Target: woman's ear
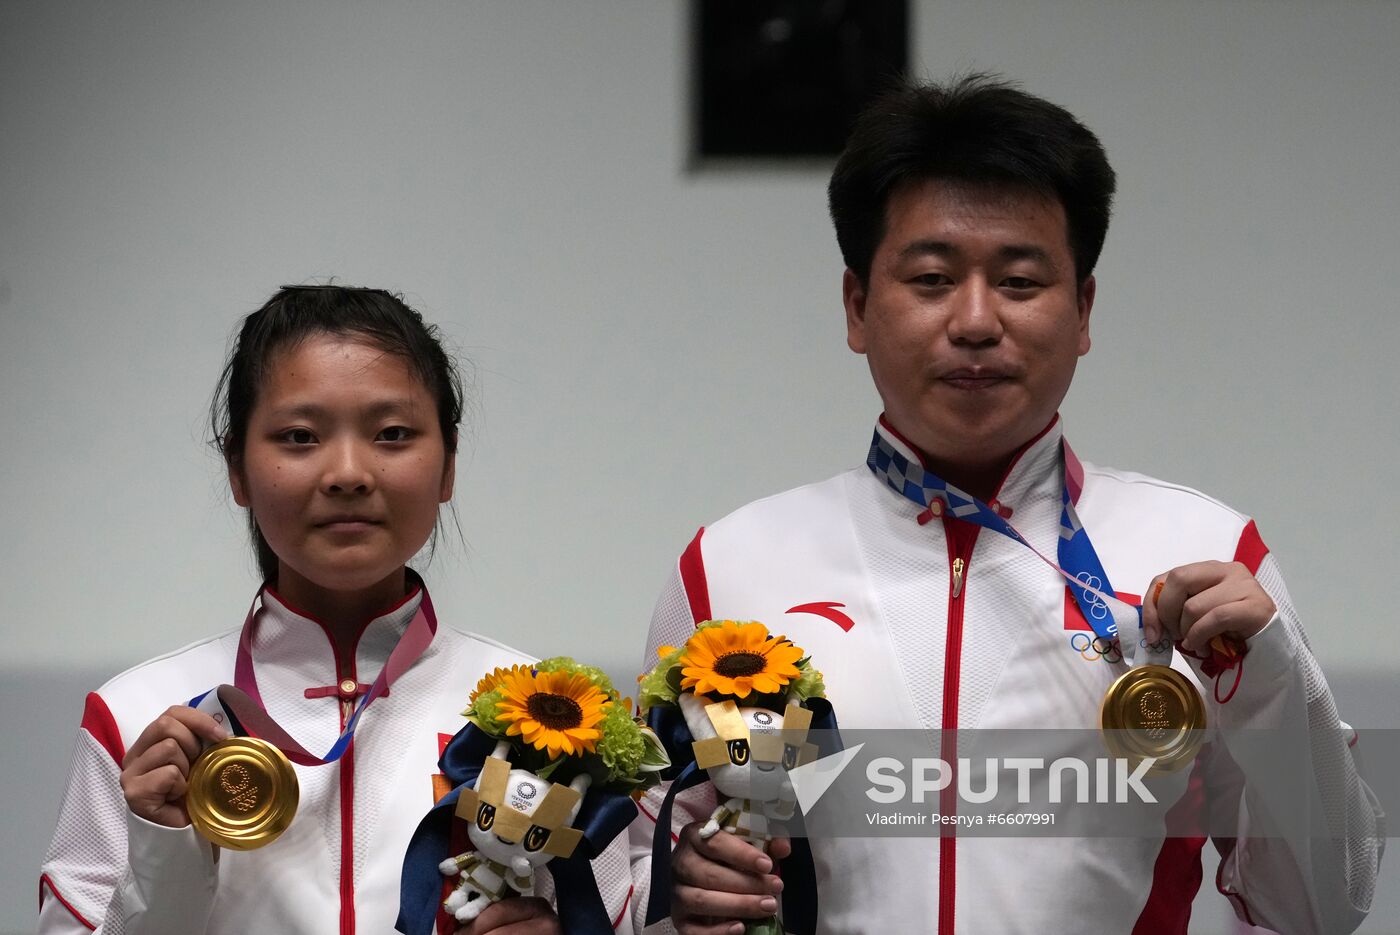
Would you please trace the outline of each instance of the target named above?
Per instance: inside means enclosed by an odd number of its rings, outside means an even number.
[[[439,503],[447,503],[451,498],[453,493],[455,481],[455,452],[446,455],[440,489]]]
[[[241,507],[247,508],[250,504],[247,494],[246,485],[242,470],[241,459],[235,456],[227,456],[226,465],[230,487],[235,503]]]

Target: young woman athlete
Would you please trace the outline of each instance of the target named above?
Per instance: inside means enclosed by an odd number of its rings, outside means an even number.
[[[398,909],[400,869],[409,835],[432,804],[440,745],[459,728],[467,694],[480,674],[527,658],[495,642],[437,626],[426,588],[407,563],[433,535],[440,505],[452,496],[462,397],[457,371],[432,328],[398,298],[380,290],[315,285],[284,288],[244,321],[211,408],[215,443],[224,457],[234,501],[245,508],[264,584],[244,624],[128,670],[88,696],[61,816],[40,875],[40,933],[242,933],[255,932],[385,933],[392,930]],[[363,696],[370,695],[345,754],[322,766],[294,766],[300,789],[295,818],[280,838],[254,851],[212,846],[191,828],[185,797],[190,768],[204,744],[229,736],[223,722],[185,703],[225,682],[241,688],[298,742],[316,756],[333,747]],[[558,931],[558,920],[545,899],[517,899],[494,905],[465,932],[534,935]],[[621,838],[594,865],[604,903],[620,931],[631,932],[626,908],[631,881]],[[226,608],[222,618],[237,625],[244,608]]]

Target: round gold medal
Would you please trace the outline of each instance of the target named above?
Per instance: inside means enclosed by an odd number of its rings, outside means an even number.
[[[1194,759],[1201,745],[1206,724],[1205,708],[1199,692],[1185,675],[1164,665],[1143,665],[1134,667],[1114,681],[1106,693],[1101,706],[1100,722],[1110,754],[1137,762],[1150,757],[1156,759],[1151,772],[1169,772],[1180,768]]]
[[[202,752],[191,768],[185,804],[193,826],[206,839],[223,847],[241,850],[250,850],[270,844],[289,826],[295,814],[299,797],[299,788],[296,774],[284,753],[268,742],[250,737],[233,737],[214,744]]]

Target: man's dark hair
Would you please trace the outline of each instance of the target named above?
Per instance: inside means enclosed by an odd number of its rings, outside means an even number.
[[[944,85],[901,84],[884,93],[862,112],[835,167],[828,189],[830,210],[845,264],[867,285],[873,256],[885,232],[887,202],[900,187],[930,179],[997,188],[1021,188],[1055,199],[1063,206],[1078,283],[1086,280],[1094,269],[1107,231],[1116,177],[1096,136],[1067,111],[991,75],[973,74]]]

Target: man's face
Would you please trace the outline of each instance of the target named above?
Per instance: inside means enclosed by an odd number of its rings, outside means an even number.
[[[1094,294],[1093,278],[1078,286],[1063,208],[1058,201],[1025,191],[961,186],[931,179],[894,191],[886,207],[886,232],[874,255],[866,287],[847,269],[843,286],[850,349],[865,354],[888,419],[900,433],[941,464],[973,471],[996,467],[1049,423],[1068,389],[1079,357],[1090,349],[1088,322]]]

